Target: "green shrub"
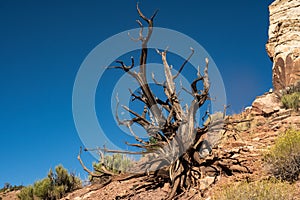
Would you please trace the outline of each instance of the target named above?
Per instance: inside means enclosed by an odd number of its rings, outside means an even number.
[[[292,109],[296,111],[298,111],[298,110],[300,106],[300,92],[293,92],[295,93],[287,94],[283,95],[281,99],[282,103],[284,107],[284,108],[288,109]]]
[[[38,199],[45,200],[54,200],[62,198],[64,195],[77,189],[81,187],[81,182],[79,178],[72,174],[69,174],[67,170],[61,165],[60,165],[55,168],[55,172],[54,174],[50,168],[50,170],[47,177],[34,183],[34,185],[23,188],[18,196],[21,200],[34,200]]]
[[[43,179],[34,183],[33,190],[34,195],[40,198],[41,199],[51,199],[51,191],[53,190],[53,186],[51,180],[48,178],[44,178],[46,179]]]
[[[156,138],[151,136],[150,138],[149,136],[149,143],[152,144],[157,144],[157,139]]]
[[[128,156],[121,154],[115,154],[111,155],[108,155],[104,156],[104,160],[98,163],[93,163],[93,167],[96,172],[101,170],[102,163],[109,170],[114,173],[123,173],[127,171],[132,167],[133,163],[132,158],[131,160]]]
[[[18,198],[22,200],[34,200],[33,187],[34,186],[27,186],[29,187],[24,187],[20,192],[18,195]]]
[[[291,182],[299,179],[300,169],[300,131],[289,129],[278,138],[275,142],[275,144],[270,150],[264,157],[265,162],[267,165],[267,170],[277,178],[282,180],[291,181]]]
[[[59,185],[58,187],[58,185],[54,187],[53,190],[52,192],[51,190],[51,196],[55,198],[55,199],[59,199],[63,197],[66,193],[66,190],[64,185]]]
[[[55,185],[56,186],[64,186],[64,193],[67,193],[75,190],[81,187],[81,182],[79,178],[78,178],[73,174],[69,174],[67,170],[60,165],[55,168],[55,172],[56,172],[53,176],[52,174],[52,179],[54,179]],[[57,188],[57,190],[59,190],[60,191],[62,189]]]
[[[294,199],[295,190],[294,186],[286,182],[281,182],[277,180],[273,179],[272,180],[268,180],[253,182],[249,183],[245,181],[224,186],[221,189],[214,193],[213,200],[290,200]]]

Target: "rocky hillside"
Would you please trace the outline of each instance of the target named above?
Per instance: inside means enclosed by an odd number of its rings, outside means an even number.
[[[201,178],[201,185],[197,188],[193,188],[184,196],[178,198],[180,199],[210,199],[210,196],[224,184],[233,183],[242,180],[248,180],[253,181],[267,179],[269,175],[267,173],[262,158],[263,154],[273,145],[276,138],[287,129],[292,128],[300,130],[300,113],[289,109],[283,109],[280,101],[276,100],[276,93],[268,93],[260,97],[253,103],[254,107],[243,112],[229,117],[231,121],[244,121],[231,128],[227,131],[219,144],[214,148],[213,152],[205,161],[218,159],[219,164],[225,165],[230,171],[230,173],[221,173],[216,176],[214,170],[205,168]],[[76,191],[63,198],[63,200],[76,199],[130,199],[163,199],[167,196],[169,188],[168,183],[146,191],[136,189],[135,187],[141,183],[142,179],[138,178],[124,181],[115,181],[106,186],[99,184],[92,185]],[[297,183],[298,190],[300,191],[300,183]],[[300,199],[300,195],[294,199]]]
[[[300,113],[289,109],[283,109],[281,108],[272,110],[259,107],[259,103],[254,103],[257,107],[244,111],[243,113],[230,116],[231,121],[237,121],[244,120],[245,122],[240,123],[233,129],[226,132],[222,140],[214,149],[213,154],[207,159],[214,159],[215,157],[224,158],[218,161],[227,166],[231,170],[231,174],[222,173],[215,177],[213,171],[206,170],[201,178],[201,185],[197,188],[191,188],[189,192],[178,199],[210,199],[210,196],[224,184],[233,183],[242,180],[250,180],[252,181],[264,179],[268,177],[262,160],[262,156],[265,151],[273,145],[277,136],[285,130],[292,127],[296,129],[300,130]],[[141,183],[142,179],[137,178],[124,181],[116,181],[104,186],[100,184],[89,185],[70,194],[62,200],[82,200],[103,199],[103,200],[124,198],[127,199],[147,199],[151,200],[158,199],[163,199],[168,193],[169,186],[167,183],[151,190],[136,192],[135,187]],[[12,192],[0,195],[3,200],[17,199],[15,195],[19,192]],[[268,93],[257,99],[261,103],[263,99],[273,94]],[[276,108],[279,104],[273,102],[273,107]],[[298,183],[298,191],[300,191],[300,183]],[[294,199],[300,199],[300,195]]]

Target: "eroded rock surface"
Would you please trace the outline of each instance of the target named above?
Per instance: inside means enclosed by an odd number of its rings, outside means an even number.
[[[270,58],[273,62],[273,86],[275,90],[285,89],[286,87],[294,84],[300,80],[300,0],[276,0],[269,6],[270,16],[269,39],[266,45],[266,49]]]
[[[279,111],[282,105],[282,104],[279,97],[274,93],[267,93],[265,94],[257,97],[252,104],[252,108],[251,110],[254,115],[261,115],[268,116]]]

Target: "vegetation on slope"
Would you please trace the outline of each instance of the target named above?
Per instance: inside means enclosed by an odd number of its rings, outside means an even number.
[[[274,146],[270,150],[264,157],[269,172],[274,176],[279,179],[288,181],[292,182],[299,179],[300,169],[300,131],[289,129],[277,138]]]
[[[0,193],[5,193],[13,191],[16,191],[21,189],[25,186],[20,185],[18,186],[14,185],[13,187],[10,183],[5,183],[3,187],[3,188],[0,189]]]
[[[219,190],[215,193],[212,199],[215,200],[242,200],[240,199],[247,200],[266,200],[264,199],[272,200],[276,200],[281,199],[290,200],[294,199],[295,190],[294,186],[286,182],[282,182],[275,179],[267,180],[252,182],[248,182],[244,181],[237,183],[224,186]]]
[[[18,195],[19,199],[24,200],[34,200],[38,199],[49,200],[54,200],[62,198],[66,194],[80,188],[82,186],[81,184],[81,180],[73,174],[69,174],[67,170],[61,165],[59,165],[55,167],[55,172],[54,174],[51,168],[50,170],[47,177],[34,183],[34,184],[24,188],[21,191]]]
[[[296,111],[298,111],[298,110],[300,106],[300,92],[293,92],[295,93],[287,94],[283,95],[281,99],[282,103],[284,107],[284,108],[288,109],[292,109]]]

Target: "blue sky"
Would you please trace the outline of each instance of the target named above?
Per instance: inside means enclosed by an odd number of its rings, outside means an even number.
[[[11,0],[9,1],[0,1],[0,144],[1,159],[0,164],[0,188],[6,182],[26,185],[45,177],[49,168],[61,163],[72,172],[80,173],[82,177],[86,176],[76,158],[79,148],[82,144],[75,127],[72,114],[72,91],[76,74],[81,64],[90,51],[100,43],[109,37],[122,31],[138,27],[135,21],[138,17],[135,8],[135,1],[116,0],[112,1],[81,0],[75,1],[63,1]],[[231,106],[231,112],[236,113],[252,103],[255,97],[263,93],[272,87],[271,80],[271,70],[272,64],[265,50],[265,44],[267,40],[268,20],[268,6],[272,1],[235,0],[221,1],[209,1],[193,0],[177,1],[141,0],[140,6],[146,15],[151,15],[154,10],[159,8],[159,13],[155,21],[156,26],[173,29],[186,34],[202,45],[215,61],[223,78],[226,89],[227,101]],[[90,167],[93,160],[92,156],[85,155],[85,160]],[[101,94],[97,94],[97,100],[101,101]]]

